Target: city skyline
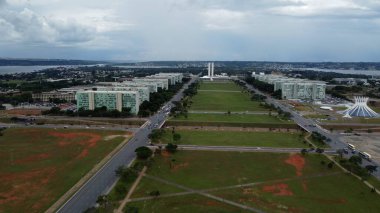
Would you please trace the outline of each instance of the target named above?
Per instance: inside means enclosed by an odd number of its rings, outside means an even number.
[[[252,2],[245,0],[201,1],[178,0],[110,1],[65,1],[57,0],[53,1],[39,0],[32,1],[20,0],[0,0],[0,57],[23,58],[49,58],[107,60],[203,60],[294,61],[377,61],[380,57],[380,41],[378,37],[380,30],[380,2],[375,1],[339,0],[328,1],[314,0],[261,0]]]

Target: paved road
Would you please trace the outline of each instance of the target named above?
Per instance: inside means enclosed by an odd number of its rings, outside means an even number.
[[[116,154],[88,181],[56,212],[63,213],[80,213],[90,207],[95,205],[97,197],[109,191],[112,186],[117,180],[115,173],[115,170],[120,166],[129,164],[134,160],[135,156],[134,150],[139,147],[148,145],[148,136],[154,128],[158,128],[163,124],[167,117],[167,112],[170,111],[170,107],[174,106],[172,102],[180,100],[183,95],[183,90],[190,84],[195,81],[198,77],[195,77],[185,85],[158,113],[148,119],[147,123],[145,124],[136,132],[134,137]]]
[[[194,145],[178,145],[178,149],[181,150],[186,150],[207,151],[228,151],[249,152],[261,152],[282,153],[298,153],[303,149],[301,148],[288,148],[268,147],[255,147],[235,146],[214,146]],[[336,150],[332,149],[325,149],[324,151],[325,153],[336,154]],[[315,152],[315,150],[308,149],[308,152]],[[165,147],[165,144],[160,145]],[[156,148],[158,146],[152,146]]]
[[[267,97],[266,101],[268,104],[272,104],[277,107],[279,107],[284,111],[291,113],[293,121],[308,132],[317,132],[323,135],[331,140],[331,142],[329,142],[330,147],[335,150],[340,149],[347,148],[347,144],[343,141],[340,139],[340,135],[338,134],[332,133],[324,129],[317,124],[314,120],[305,118],[296,112],[291,109],[290,107],[283,104],[274,99],[258,90],[244,81],[240,81],[244,83],[246,83],[245,84],[249,90],[253,91],[258,94],[264,95]],[[380,167],[378,163],[374,162],[370,162],[366,160],[363,160],[362,166],[364,167],[367,165],[375,165],[379,167],[377,171],[372,174],[379,179],[380,179]],[[349,153],[344,156],[348,158],[355,154],[357,154],[356,153]]]

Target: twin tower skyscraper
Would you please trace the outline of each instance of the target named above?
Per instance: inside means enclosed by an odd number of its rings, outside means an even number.
[[[212,62],[210,63],[208,63],[208,77],[211,79],[209,80],[213,80],[214,74],[214,63]]]

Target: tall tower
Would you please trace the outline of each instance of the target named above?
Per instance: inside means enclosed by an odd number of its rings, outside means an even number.
[[[212,78],[211,77],[211,63],[208,63],[208,77]]]

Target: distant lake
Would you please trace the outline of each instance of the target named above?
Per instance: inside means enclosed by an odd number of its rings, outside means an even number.
[[[299,69],[306,70],[316,71],[329,72],[333,72],[347,74],[356,74],[369,75],[380,76],[380,70],[348,70],[332,69],[328,69],[310,68],[301,68]]]
[[[41,70],[50,68],[63,67],[73,67],[73,68],[81,66],[96,66],[94,65],[57,65],[53,66],[0,66],[0,75],[5,74],[23,73],[27,73]],[[165,66],[115,66],[113,67],[128,68],[169,68],[171,67]],[[101,66],[100,64],[96,64],[96,65],[100,65]]]
[[[23,73],[25,73],[37,71],[50,68],[59,67],[61,66],[0,66],[0,75],[3,74]]]

